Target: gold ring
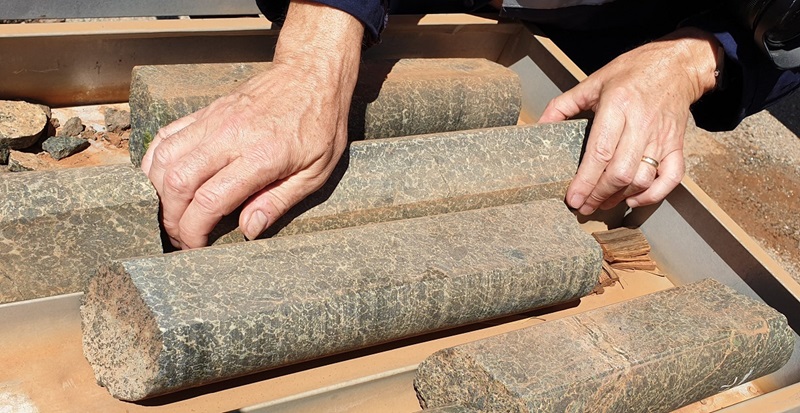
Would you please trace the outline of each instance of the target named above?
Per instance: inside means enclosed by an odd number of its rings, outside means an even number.
[[[647,163],[648,164],[658,169],[658,168],[660,164],[658,161],[652,158],[647,156],[643,156],[641,160],[641,162]]]

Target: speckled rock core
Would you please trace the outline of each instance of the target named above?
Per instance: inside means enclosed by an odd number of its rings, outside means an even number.
[[[381,138],[512,125],[517,124],[521,103],[521,88],[518,76],[511,70],[485,59],[405,59],[397,61],[369,61],[362,64],[351,107],[349,123],[350,140]],[[206,106],[219,97],[230,92],[247,79],[270,68],[271,63],[237,63],[233,64],[201,64],[158,66],[143,66],[134,68],[130,96],[132,133],[130,139],[131,161],[138,166],[146,150],[159,128]]]
[[[353,143],[324,187],[300,203],[268,230],[263,236],[286,235],[452,212],[548,198],[563,199],[565,191],[576,170],[587,121],[571,121],[544,125],[517,126],[357,142]],[[227,217],[209,238],[216,245],[244,241],[244,237],[238,229],[231,231],[238,223],[238,214]]]
[[[0,267],[0,303],[9,302],[82,291],[89,277],[99,264],[114,259],[161,253],[162,249],[158,219],[158,198],[145,175],[133,166],[117,165],[41,172],[24,172],[4,175],[0,182]]]
[[[98,379],[117,398],[134,400],[407,337],[576,299],[593,290],[602,263],[600,247],[586,234],[560,200],[541,201],[355,227],[119,261],[102,266],[90,283],[81,308],[84,352]]]
[[[739,294],[716,281],[708,279],[562,319],[437,352],[421,363],[414,384],[423,408],[460,404],[488,412],[667,412],[775,371],[785,364],[791,356],[794,339],[785,317],[768,306]]]

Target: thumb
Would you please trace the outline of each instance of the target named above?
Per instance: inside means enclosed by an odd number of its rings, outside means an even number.
[[[563,121],[575,116],[584,111],[592,108],[596,102],[598,94],[593,91],[584,81],[566,92],[551,100],[546,107],[537,123],[546,123]]]
[[[314,180],[297,174],[275,182],[251,196],[245,204],[240,215],[239,226],[246,237],[250,240],[256,239],[261,234],[294,206],[320,187],[322,185],[315,185]]]

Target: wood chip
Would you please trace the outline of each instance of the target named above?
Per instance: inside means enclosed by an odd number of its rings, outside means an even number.
[[[639,261],[616,262],[610,264],[612,268],[620,270],[637,270],[652,271],[656,269],[656,263],[651,260],[643,260]]]
[[[601,246],[604,257],[604,263],[603,268],[608,278],[618,278],[613,271],[618,270],[638,270],[651,271],[656,269],[656,265],[649,255],[651,248],[640,229],[623,228],[597,232],[592,234]],[[603,285],[603,275],[599,283],[605,287],[610,285]]]

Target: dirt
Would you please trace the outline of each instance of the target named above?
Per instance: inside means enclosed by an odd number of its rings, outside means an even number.
[[[796,93],[769,110],[761,112],[748,118],[734,132],[710,133],[693,127],[686,137],[686,158],[687,174],[706,192],[751,236],[800,283],[800,139],[798,135],[800,127],[800,94]]]
[[[80,136],[88,141],[90,146],[85,150],[60,160],[55,160],[47,153],[42,150],[41,143],[46,137],[42,137],[36,145],[20,151],[28,153],[31,165],[36,165],[36,169],[56,169],[126,163],[130,162],[128,147],[130,132],[129,127],[117,122],[111,124],[115,131],[107,131],[105,114],[110,111],[117,113],[122,112],[128,112],[128,104],[115,104],[113,105],[93,106],[53,109],[51,121],[52,126],[47,135],[55,136],[63,133],[68,124],[67,120],[77,118],[86,128],[81,132],[77,130],[67,134]]]

